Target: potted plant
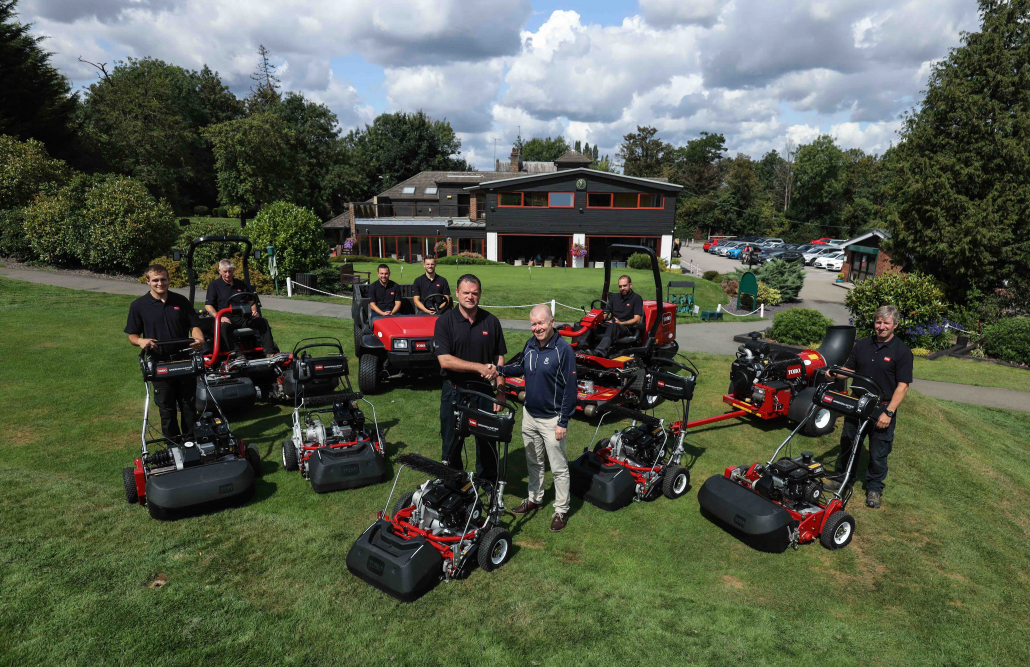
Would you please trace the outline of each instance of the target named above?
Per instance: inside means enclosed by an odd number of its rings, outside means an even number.
[[[842,271],[838,274],[835,282],[837,283],[841,283],[845,282],[845,273]]]
[[[585,245],[577,243],[573,244],[571,253],[572,255],[574,268],[583,268],[585,264],[585,258],[587,254],[587,249]]]
[[[436,244],[434,248],[436,253],[438,257],[445,257],[447,253],[447,245],[446,241],[441,241]]]
[[[356,244],[354,238],[350,237],[345,240],[343,246],[344,254],[348,255],[353,254],[353,249]]]

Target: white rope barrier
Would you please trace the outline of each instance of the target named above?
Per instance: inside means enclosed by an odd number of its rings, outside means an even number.
[[[344,295],[327,292],[313,287],[298,284],[301,288],[321,293],[330,296],[341,298],[352,299],[353,297],[349,295]],[[288,296],[292,298],[294,281],[288,278],[287,281],[287,288]]]
[[[750,312],[751,313],[739,314],[733,313],[728,310],[724,309],[721,304],[717,304],[717,312],[721,312],[732,316],[736,316],[741,317],[750,316],[756,313],[760,313],[760,317],[764,318],[764,304],[760,304],[760,308]]]

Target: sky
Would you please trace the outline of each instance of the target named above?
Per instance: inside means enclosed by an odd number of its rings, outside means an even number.
[[[506,159],[516,137],[556,136],[588,142],[614,158],[624,135],[643,125],[655,126],[663,140],[680,146],[704,131],[722,133],[731,152],[755,157],[830,133],[842,146],[879,154],[896,141],[900,115],[919,103],[932,64],[961,43],[961,33],[978,29],[977,5],[971,0],[593,0],[374,0],[20,0],[20,21],[33,23],[56,65],[80,89],[96,80],[97,70],[81,61],[104,62],[150,56],[191,69],[211,66],[238,96],[248,94],[260,44],[268,48],[284,86],[333,109],[344,131],[367,124],[379,113],[423,109],[435,118],[447,118],[462,141],[462,156],[478,169],[492,169],[494,157]]]

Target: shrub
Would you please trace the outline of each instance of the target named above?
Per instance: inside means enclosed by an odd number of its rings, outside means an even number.
[[[210,210],[208,207],[200,205],[202,206],[195,206],[193,210],[195,216],[200,217],[204,217],[208,215]]]
[[[249,277],[252,288],[259,294],[268,294],[274,292],[274,283],[268,276],[251,264],[249,270]],[[220,278],[218,270],[218,260],[210,264],[209,268],[198,277],[198,290],[206,290],[211,281]],[[243,254],[234,254],[230,259],[236,268],[236,278],[243,280]]]
[[[222,211],[224,217],[233,218],[239,218],[242,214],[242,210],[240,206],[237,206],[229,206],[223,207]]]
[[[951,345],[951,337],[947,326],[961,326],[954,322],[943,318],[930,324],[905,327],[903,332],[899,326],[900,335],[910,347],[916,347],[928,349],[932,351],[943,350]]]
[[[723,290],[727,295],[731,297],[736,296],[738,291],[739,285],[738,281],[730,279],[725,279],[721,285]]]
[[[313,270],[310,272],[316,276],[316,287],[321,290],[335,294],[339,293],[341,289],[339,267],[336,265],[330,265]]]
[[[215,207],[211,209],[211,217],[219,218],[223,217],[223,210],[219,207]]]
[[[77,202],[81,193],[68,187],[56,193],[42,194],[29,206],[23,209],[24,220],[23,224],[25,233],[35,257],[48,264],[73,264],[79,262],[84,252],[88,233],[86,221],[77,214],[78,209]]]
[[[805,271],[800,262],[787,262],[780,260],[773,260],[752,270],[757,280],[780,292],[781,300],[793,301],[797,299],[804,282]],[[743,267],[736,269],[733,275],[733,279],[739,282],[748,269]]]
[[[804,346],[816,346],[822,341],[826,334],[827,328],[833,324],[832,320],[816,310],[804,308],[790,308],[776,313],[773,324],[769,332],[769,336],[785,344]]]
[[[912,348],[911,351],[915,357],[926,357],[933,352],[932,350],[924,348]]]
[[[290,203],[279,201],[264,207],[257,215],[247,228],[251,238],[257,247],[274,246],[278,270],[281,276],[291,276],[299,272],[309,272],[328,265],[329,250],[320,221],[312,211]]]
[[[1014,317],[1000,320],[985,329],[982,343],[984,351],[991,357],[1004,361],[1022,364],[1030,364],[1030,317]]]
[[[224,235],[241,235],[238,223],[210,220],[192,222],[189,226],[181,229],[173,247],[181,251],[184,263],[191,243],[196,239],[203,236]],[[225,244],[206,244],[198,247],[195,252],[194,261],[194,267],[199,270],[223,258],[236,255],[241,255],[244,250],[244,245],[231,243]]]
[[[8,257],[22,261],[37,259],[24,229],[24,214],[23,209],[15,208],[16,209],[0,210],[0,256]]]
[[[106,176],[86,190],[81,215],[87,225],[87,240],[81,259],[88,268],[103,271],[117,270],[133,272],[145,268],[148,259],[170,250],[175,240],[178,227],[172,211],[166,202],[156,200],[138,180],[124,176]]]
[[[462,254],[438,258],[437,263],[438,266],[445,265],[496,265],[501,263],[480,257],[470,256],[471,254],[462,253]]]
[[[172,257],[162,256],[151,260],[146,264],[158,264],[163,266],[168,270],[169,280],[169,286],[175,288],[188,287],[188,277],[185,270],[185,261],[176,261]],[[139,279],[139,283],[146,283],[146,275],[141,275]]]
[[[358,255],[347,255],[345,256],[336,256],[329,259],[331,263],[339,264],[357,262],[370,262],[392,264],[403,264],[406,262],[392,258],[383,258]]]
[[[757,285],[757,300],[759,304],[764,304],[770,306],[774,306],[778,305],[783,301],[780,292],[760,280]]]
[[[714,281],[719,275],[719,271],[710,270],[704,272],[701,279],[708,281]]]
[[[866,280],[856,285],[845,297],[845,304],[852,316],[852,323],[857,327],[857,336],[872,336],[876,309],[883,305],[893,304],[900,312],[901,322],[898,329],[900,337],[912,346],[904,333],[907,329],[936,322],[942,318],[946,310],[943,291],[935,280],[928,276],[920,274],[903,274],[887,273],[875,278]]]
[[[0,134],[0,209],[10,209],[23,207],[31,203],[39,192],[54,192],[66,184],[72,175],[72,171],[63,161],[50,157],[41,142],[32,139],[22,142],[11,136]]]
[[[651,268],[651,261],[649,256],[643,253],[634,253],[628,258],[627,263],[628,267],[633,269],[644,270]]]

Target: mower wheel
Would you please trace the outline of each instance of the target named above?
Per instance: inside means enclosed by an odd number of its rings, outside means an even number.
[[[286,471],[297,471],[299,466],[298,463],[296,448],[291,437],[283,440],[282,445],[282,456],[283,466]]]
[[[689,469],[681,466],[671,466],[664,475],[662,483],[662,491],[666,498],[672,499],[676,499],[685,494],[690,485],[690,473]]]
[[[510,532],[502,527],[496,526],[487,532],[478,550],[478,561],[480,568],[487,572],[492,571],[502,566],[511,555],[512,539]]]
[[[592,450],[595,454],[603,449],[608,448],[610,440],[608,437],[597,442]]]
[[[134,471],[133,467],[123,468],[123,482],[127,504],[137,504],[139,501],[138,492],[135,480]]]
[[[804,434],[809,437],[818,437],[829,434],[834,430],[837,418],[837,413],[828,409],[814,406],[815,413],[807,423],[804,428]]]
[[[414,492],[412,491],[401,496],[395,504],[393,508],[392,516],[396,516],[399,511],[412,505]]]
[[[381,358],[374,354],[363,354],[359,360],[359,388],[362,393],[368,395],[374,395],[379,393],[381,389],[381,382],[380,378],[383,368],[383,363]]]
[[[846,547],[851,541],[854,535],[855,521],[853,517],[848,513],[844,511],[837,511],[828,518],[820,535],[820,540],[823,546],[830,550],[836,550]]]
[[[246,458],[254,470],[255,477],[262,477],[262,464],[261,457],[257,449],[254,445],[247,445],[246,450]]]

